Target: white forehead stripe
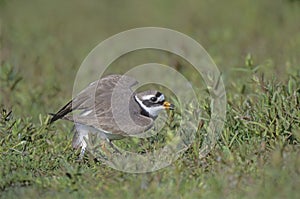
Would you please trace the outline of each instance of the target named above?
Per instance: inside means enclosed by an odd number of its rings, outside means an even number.
[[[149,100],[153,97],[157,97],[154,95],[146,95],[141,98],[144,100]],[[162,94],[158,97],[157,98],[157,102],[164,101],[165,99],[164,95]]]
[[[142,96],[142,100],[150,100],[151,97],[155,97],[155,95],[144,95],[146,96]]]
[[[165,99],[163,94],[161,94],[157,101],[164,101]]]

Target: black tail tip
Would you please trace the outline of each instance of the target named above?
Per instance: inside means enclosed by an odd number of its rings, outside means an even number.
[[[49,120],[48,125],[50,125],[58,119],[57,116],[56,118],[54,113],[49,113],[47,114],[53,117]]]

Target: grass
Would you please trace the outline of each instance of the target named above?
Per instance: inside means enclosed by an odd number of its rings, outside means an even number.
[[[154,1],[141,3],[137,1],[118,3],[107,1],[74,1],[70,2],[40,1],[21,2],[0,0],[0,155],[0,198],[30,198],[36,197],[45,198],[172,198],[297,198],[299,194],[300,178],[300,64],[299,53],[300,32],[298,24],[300,6],[299,1],[239,1],[231,0],[224,3],[213,1]],[[199,157],[199,148],[201,144],[201,135],[205,133],[205,128],[200,129],[192,146],[170,166],[156,172],[141,174],[131,174],[117,171],[94,159],[92,155],[86,155],[83,161],[77,161],[79,153],[71,148],[71,124],[66,122],[58,122],[52,126],[47,125],[48,113],[56,110],[70,99],[73,83],[77,69],[88,52],[99,42],[114,34],[127,29],[140,26],[159,26],[172,28],[192,36],[204,46],[219,66],[226,86],[227,102],[227,114],[225,126],[215,148],[205,157]],[[167,54],[138,52],[113,63],[112,71],[117,71],[124,64],[125,68],[150,59],[162,63],[170,63],[174,58]],[[180,59],[177,69],[192,79],[196,78],[185,62]],[[209,116],[209,101],[204,101],[199,108]],[[127,146],[131,141],[125,140],[119,143]]]

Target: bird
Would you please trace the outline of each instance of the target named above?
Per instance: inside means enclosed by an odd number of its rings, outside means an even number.
[[[105,140],[111,145],[111,140],[117,140],[140,134],[147,131],[154,125],[154,121],[163,110],[174,110],[175,106],[166,100],[164,94],[156,90],[148,90],[138,93],[133,91],[132,87],[138,84],[137,80],[130,76],[118,74],[112,74],[99,79],[91,83],[81,91],[70,101],[52,116],[49,122],[51,124],[60,119],[67,120],[73,122],[75,131],[72,143],[73,148],[81,148],[80,157],[83,158],[87,146],[87,142],[90,134],[95,134],[100,135],[100,138]]]

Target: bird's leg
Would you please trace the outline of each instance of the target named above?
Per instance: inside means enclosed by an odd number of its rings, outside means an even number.
[[[80,143],[81,149],[79,157],[79,160],[82,160],[83,158],[87,147],[88,135],[86,135],[82,137],[81,144]]]
[[[72,144],[73,148],[81,148],[80,154],[79,156],[79,160],[82,160],[84,156],[86,150],[87,144],[89,137],[89,132],[85,129],[80,127],[82,126],[79,125],[74,125],[72,130],[74,133]]]
[[[103,141],[103,143],[102,141],[100,145],[102,150],[107,156],[107,154],[111,154],[110,153],[105,146],[105,141]]]
[[[87,147],[81,147],[81,151],[79,156],[79,160],[82,160],[84,156],[86,148]]]

